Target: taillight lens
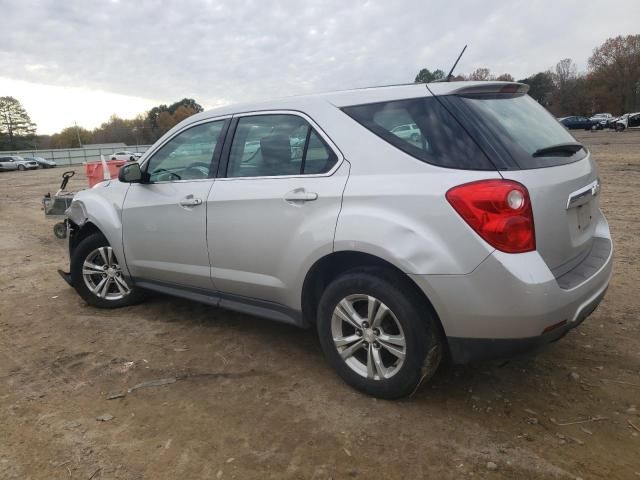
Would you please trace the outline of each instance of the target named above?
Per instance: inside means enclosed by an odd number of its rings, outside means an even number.
[[[509,253],[521,253],[535,250],[535,239],[534,222],[530,199],[527,189],[519,183],[507,180],[483,180],[458,186],[451,189],[446,193],[446,198],[456,211],[484,240],[497,249]]]

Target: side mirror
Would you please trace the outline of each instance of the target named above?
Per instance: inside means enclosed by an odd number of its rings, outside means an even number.
[[[123,165],[119,171],[118,178],[120,182],[129,183],[142,183],[143,175],[139,164],[136,162]]]

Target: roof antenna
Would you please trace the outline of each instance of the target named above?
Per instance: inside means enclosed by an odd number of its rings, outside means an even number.
[[[453,72],[457,65],[460,59],[464,53],[467,48],[467,45],[465,45],[454,64],[449,73],[446,80],[448,82],[450,82],[453,77]]]

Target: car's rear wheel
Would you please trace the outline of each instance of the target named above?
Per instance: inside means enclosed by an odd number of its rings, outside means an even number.
[[[375,269],[348,272],[335,280],[327,287],[320,300],[317,327],[322,348],[328,361],[346,383],[363,392],[380,398],[393,399],[411,394],[422,382],[431,378],[439,366],[443,346],[435,316],[420,297],[407,285],[405,280],[384,270]]]
[[[113,308],[127,306],[137,303],[143,299],[143,292],[123,276],[120,261],[116,258],[115,253],[103,235],[99,233],[95,233],[82,240],[73,252],[71,262],[71,276],[74,287],[80,296],[90,305],[101,308]]]

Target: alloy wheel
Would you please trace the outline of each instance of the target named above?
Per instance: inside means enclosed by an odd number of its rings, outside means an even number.
[[[362,294],[354,294],[343,298],[336,306],[333,312],[331,322],[331,331],[334,344],[339,354],[350,369],[365,378],[378,381],[391,378],[402,368],[406,354],[406,340],[404,332],[394,313],[382,302],[373,296]]]
[[[84,261],[82,269],[82,274],[85,284],[90,291],[99,298],[107,300],[119,300],[125,297],[131,292],[131,288],[122,275],[122,271],[110,246],[104,246],[96,249],[89,253]]]

